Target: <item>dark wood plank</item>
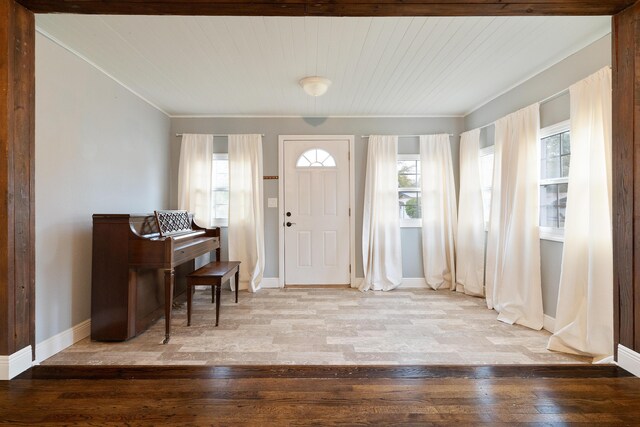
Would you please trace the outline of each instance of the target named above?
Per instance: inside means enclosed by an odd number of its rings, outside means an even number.
[[[404,376],[402,367],[376,368],[350,367],[358,376],[329,376],[327,371],[308,367],[259,368],[268,375],[234,376],[229,373],[241,373],[241,369],[231,368],[220,378],[189,377],[188,372],[200,369],[186,368],[182,377],[164,376],[163,372],[173,368],[155,367],[159,374],[156,379],[37,379],[21,377],[13,381],[0,383],[0,404],[1,422],[11,425],[38,425],[46,423],[64,425],[279,425],[422,425],[429,424],[452,425],[514,425],[522,423],[551,424],[581,423],[593,425],[635,425],[640,415],[640,379],[631,377],[571,377],[569,368],[562,377],[521,377],[519,368],[510,367],[513,376],[483,377],[487,367],[478,367],[481,378],[460,376],[457,369],[436,377]],[[335,370],[348,375],[347,366]],[[280,372],[303,374],[280,376]]]
[[[636,152],[634,172],[635,176],[634,180],[636,184],[633,189],[639,189],[633,193],[638,203],[634,208],[634,217],[636,221],[634,224],[634,242],[636,246],[634,247],[634,265],[635,271],[633,285],[633,295],[634,299],[633,312],[634,343],[632,350],[640,353],[640,185],[637,184],[640,179],[640,3],[636,3],[634,7],[626,11],[625,14],[631,14],[633,21],[633,55],[634,59],[633,82],[633,144]]]
[[[35,274],[34,231],[35,225],[34,198],[35,100],[35,22],[33,13],[12,0],[0,3],[0,83],[0,150],[4,153],[0,157],[0,204],[3,212],[0,222],[0,321],[0,354],[9,355],[35,343],[35,303],[34,298]]]
[[[638,24],[640,5],[636,5],[613,17],[613,138],[612,142],[613,200],[614,276],[614,326],[615,342],[637,351],[640,347],[638,339],[640,332],[639,298],[640,274],[640,187],[637,183],[640,179],[640,134],[637,129],[640,113],[639,104],[640,76],[638,56],[638,39],[640,35]]]
[[[35,240],[31,233],[35,226],[35,217],[30,205],[36,201],[31,198],[35,180],[32,154],[35,144],[35,131],[34,110],[28,107],[35,104],[35,22],[33,14],[16,3],[15,16],[15,43],[12,79],[14,94],[14,181],[13,197],[14,203],[15,250],[14,254],[15,270],[15,327],[16,351],[36,342],[31,340],[32,333],[35,329],[33,324],[32,309],[35,305],[34,295],[30,293],[36,278],[32,275],[35,263],[35,255],[32,250]]]
[[[630,373],[614,365],[497,365],[475,366],[336,366],[317,365],[289,366],[276,365],[272,366],[58,366],[36,366],[20,375],[20,379],[182,379],[186,378],[209,379],[272,378],[383,378],[406,379],[463,378],[481,379],[496,378],[610,378],[633,377]]]
[[[162,0],[115,0],[111,1],[91,0],[20,0],[21,3],[36,13],[51,13],[120,14],[171,15],[241,15],[264,16],[431,16],[520,15],[612,15],[633,4],[633,0],[504,0],[469,0],[465,1],[427,0],[385,0],[381,1],[361,0],[255,0],[250,2],[239,0],[199,0],[194,1]]]

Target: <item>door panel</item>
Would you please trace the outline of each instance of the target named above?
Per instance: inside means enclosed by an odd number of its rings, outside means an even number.
[[[349,140],[327,140],[303,141],[287,140],[284,145],[284,208],[292,215],[284,217],[285,227],[285,284],[313,285],[318,284],[350,284],[349,262],[350,258],[349,243],[350,230],[349,225]]]

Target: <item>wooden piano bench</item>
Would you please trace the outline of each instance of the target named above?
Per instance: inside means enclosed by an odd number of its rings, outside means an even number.
[[[204,266],[187,275],[187,314],[188,320],[187,327],[191,324],[192,299],[194,286],[212,286],[212,300],[216,305],[216,321],[215,326],[217,327],[219,322],[220,296],[221,285],[229,281],[235,274],[235,303],[238,303],[239,277],[239,270],[240,262],[234,261],[223,262],[221,261],[215,261]]]

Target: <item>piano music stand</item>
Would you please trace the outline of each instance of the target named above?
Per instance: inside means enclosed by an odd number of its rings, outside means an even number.
[[[191,221],[187,210],[155,210],[155,215],[158,228],[161,237],[165,237],[184,233],[193,231],[191,225]]]

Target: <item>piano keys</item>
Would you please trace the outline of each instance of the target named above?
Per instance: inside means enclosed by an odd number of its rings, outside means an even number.
[[[194,270],[194,260],[199,256],[215,251],[215,259],[220,260],[220,228],[201,228],[191,220],[191,229],[179,234],[161,236],[154,214],[94,214],[93,219],[93,229],[91,329],[91,339],[101,341],[121,341],[129,339],[143,332],[164,314],[165,318],[165,344],[169,340],[171,328],[172,296],[181,294],[186,290],[185,275]]]

